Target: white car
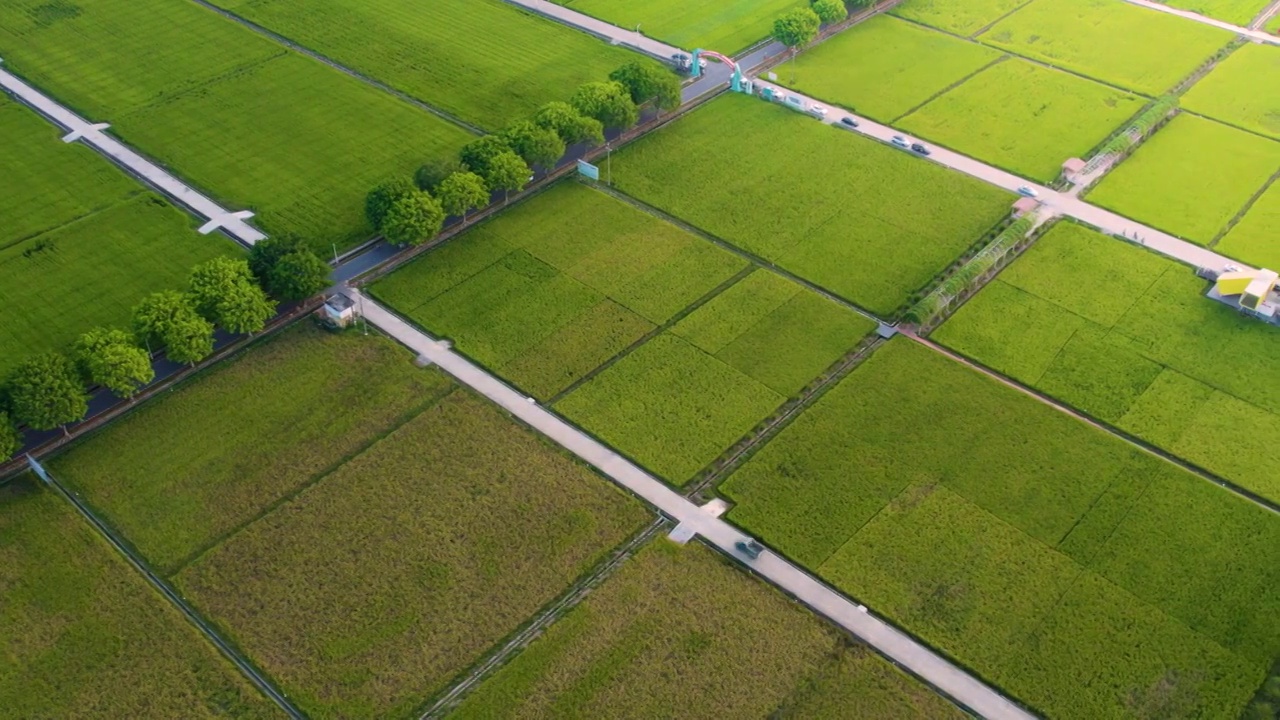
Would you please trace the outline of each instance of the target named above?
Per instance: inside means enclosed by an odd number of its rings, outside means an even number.
[[[1034,198],[1038,197],[1038,192],[1034,189],[1028,186],[1022,186],[1017,189],[1018,194],[1025,197]]]
[[[813,115],[819,118],[825,118],[828,112],[827,108],[819,105],[814,105],[809,108],[808,112]]]

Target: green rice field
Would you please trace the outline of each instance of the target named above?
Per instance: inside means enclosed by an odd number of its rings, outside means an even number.
[[[0,315],[0,377],[29,355],[68,348],[80,334],[98,325],[128,326],[132,307],[150,291],[182,287],[192,266],[216,256],[237,254],[237,246],[221,234],[202,236],[195,232],[192,219],[138,184],[83,145],[61,143],[58,130],[21,105],[0,98],[0,134],[7,139],[0,151],[0,215],[6,219],[0,230],[0,303],[22,311]]]
[[[100,511],[160,570],[169,574],[283,498],[289,497],[447,392],[452,385],[439,374],[415,369],[411,356],[390,341],[353,334],[329,335],[303,322],[186,383],[163,401],[148,403],[78,443],[48,463],[52,473],[75,488]]]
[[[451,339],[459,349],[675,484],[683,483],[856,345],[874,326],[852,311],[770,271],[752,268],[744,260],[630,205],[582,185],[566,181],[473,230],[375,284],[374,294],[434,334]]]
[[[92,120],[109,122],[123,140],[235,209],[253,209],[262,228],[271,233],[292,232],[304,236],[327,253],[365,239],[372,233],[363,215],[363,198],[368,189],[392,174],[410,172],[425,161],[451,154],[472,137],[460,128],[325,65],[295,53],[194,3],[159,0],[97,0],[67,9],[65,4],[17,0],[0,7],[0,43],[7,68]]]
[[[1280,501],[1280,485],[1273,470],[1280,458],[1280,450],[1261,433],[1250,433],[1244,428],[1273,426],[1280,415],[1280,378],[1262,370],[1273,363],[1278,329],[1242,316],[1226,306],[1203,297],[1205,284],[1183,265],[1073,224],[1059,224],[935,332],[935,339],[987,365],[1271,500]]]
[[[1021,175],[1045,182],[1058,178],[1062,164],[1070,158],[1084,156],[1144,106],[1144,99],[1072,75],[1018,59],[1010,59],[991,66],[898,121],[901,128],[961,152],[987,161]]]
[[[702,545],[683,547],[660,540],[642,550],[602,586],[469,696],[453,716],[460,718],[574,718],[851,717],[866,720],[957,720],[967,716],[862,646],[853,644],[771,588],[745,575]],[[752,682],[725,683],[749,668]]]
[[[260,516],[196,560],[176,577],[176,584],[278,682],[299,706],[314,717],[417,718],[428,699],[494,644],[515,630],[645,522],[649,513],[625,494],[480,399],[457,390],[369,446],[343,459],[315,484]]]
[[[1240,26],[1248,26],[1254,17],[1269,4],[1266,0],[1167,0],[1166,4],[1172,7],[1191,11]]]
[[[1183,97],[1182,104],[1188,110],[1206,115],[1235,126],[1280,140],[1280,47],[1248,44],[1233,53],[1191,88]]]
[[[790,87],[880,121],[891,122],[1000,58],[1000,52],[888,16],[877,16],[836,35],[804,52],[779,70],[779,76]]]
[[[545,101],[566,99],[577,85],[605,78],[613,69],[635,58],[631,53],[586,34],[498,0],[433,0],[430,4],[405,0],[216,0],[215,4],[475,125],[494,130],[530,115]]]
[[[5,659],[0,665],[0,703],[5,715],[16,718],[117,717],[162,720],[174,718],[234,718],[243,720],[284,717],[167,603],[57,495],[40,487],[32,475],[0,487],[0,587],[5,588],[5,601],[0,607],[0,651]]]
[[[724,484],[721,491],[736,503],[729,518],[1029,706],[1038,715],[1059,718],[1142,717],[1237,717],[1280,652],[1276,550],[1280,545],[1280,523],[1272,513],[907,339],[898,338],[880,349],[760,451]]]
[[[624,0],[552,0],[574,10],[628,29],[639,29],[643,34],[689,51],[699,48],[713,50],[728,55],[733,55],[770,35],[774,20],[792,8],[807,6],[802,0],[703,0],[699,2],[688,2],[684,0],[650,0],[641,4]]]
[[[1181,114],[1142,144],[1134,154],[1111,171],[1088,195],[1089,201],[1201,245],[1208,245],[1228,223],[1280,168],[1280,143],[1198,117]]]
[[[1034,0],[978,36],[980,42],[998,47],[1149,96],[1157,96],[1167,92],[1232,39],[1231,32],[1114,0]]]
[[[1280,183],[1273,182],[1251,207],[1245,215],[1214,247],[1216,251],[1258,267],[1269,268],[1280,268],[1280,242],[1276,236],[1276,228],[1280,226]]]
[[[617,188],[886,318],[1006,215],[1013,198],[1003,191],[870,140],[826,126],[805,115],[738,95],[723,97],[621,150],[612,170]]]
[[[973,36],[1032,0],[907,0],[890,11],[894,15],[955,34],[967,37]]]

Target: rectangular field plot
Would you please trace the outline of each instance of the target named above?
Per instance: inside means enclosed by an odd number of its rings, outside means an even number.
[[[1262,681],[1279,650],[1280,519],[1253,504],[909,340],[897,339],[882,348],[748,461],[721,489],[737,503],[730,515],[734,521],[1019,699],[1042,716],[1087,719],[1106,717],[1236,717]]]
[[[781,70],[780,77],[795,89],[883,122],[890,122],[1001,57],[1000,52],[888,16],[877,16],[846,30],[807,50]]]
[[[1089,201],[1201,245],[1208,245],[1226,225],[1280,168],[1280,143],[1198,117],[1184,114],[1178,116],[1139,147],[1136,152],[1107,175],[1088,195]]]
[[[351,334],[332,336],[303,323],[196,378],[161,402],[149,403],[76,445],[49,463],[57,476],[71,484],[110,519],[157,568],[169,573],[224,535],[259,515],[265,508],[293,493],[439,398],[451,386],[442,376],[414,368],[409,355],[388,340]]]
[[[1197,82],[1182,98],[1182,105],[1187,109],[1254,132],[1280,139],[1280,47],[1248,44],[1239,49],[1219,64],[1206,76]]]
[[[643,34],[689,51],[700,47],[732,55],[769,36],[775,19],[792,8],[807,6],[803,0],[702,0],[695,2],[680,0],[650,0],[640,3],[623,0],[552,0],[559,4],[630,30],[638,28]]]
[[[1247,213],[1214,247],[1216,251],[1258,267],[1269,268],[1280,267],[1280,235],[1276,232],[1280,225],[1280,183],[1273,182],[1250,208]]]
[[[1012,197],[1005,192],[862,137],[838,131],[801,114],[738,95],[724,97],[623,149],[612,175],[619,188],[884,317],[893,314],[913,292],[926,284],[1005,215]]]
[[[511,633],[643,524],[648,513],[623,493],[484,402],[458,390],[341,465],[316,484],[220,543],[177,576],[176,583],[314,717],[417,718],[424,703],[496,642]]]
[[[862,646],[855,645],[779,593],[744,574],[701,544],[682,547],[660,540],[647,547],[512,661],[476,689],[451,717],[489,720],[498,718],[701,717],[764,718],[848,717],[863,720],[959,720],[964,714]],[[752,682],[724,683],[749,668]]]
[[[573,89],[586,82],[603,79],[615,68],[635,58],[632,54],[591,36],[497,0],[437,0],[427,3],[404,0],[269,0],[216,0],[215,4],[478,126],[496,129],[529,115],[543,102],[566,99]]]
[[[0,488],[0,587],[5,588],[5,601],[0,606],[1,647],[5,661],[0,664],[0,706],[7,717],[38,718],[97,716],[162,720],[173,718],[276,718],[284,715],[260,694],[192,627],[84,522],[61,497],[38,486],[30,475]]]
[[[978,33],[1032,0],[907,0],[891,10],[891,14],[952,33],[968,37]]]
[[[121,138],[235,209],[255,209],[260,226],[272,233],[296,232],[327,252],[334,243],[345,248],[372,233],[363,216],[363,194],[390,174],[410,172],[424,161],[453,152],[472,137],[459,128],[323,64],[294,53],[196,4],[163,0],[102,0],[77,6],[20,0],[0,6],[0,46],[5,47],[5,66],[94,121],[108,121]]]
[[[1231,32],[1114,0],[1035,0],[980,35],[979,41],[1147,95],[1156,96],[1169,91],[1233,38]]]
[[[1280,502],[1280,485],[1273,470],[1280,461],[1280,448],[1241,428],[1273,426],[1280,417],[1280,376],[1263,370],[1274,365],[1274,348],[1280,334],[1272,327],[1238,315],[1228,307],[1203,297],[1204,284],[1182,265],[1072,224],[1059,224],[934,333],[936,339],[973,358],[1263,496]]]
[[[1190,11],[1237,25],[1242,26],[1248,26],[1254,17],[1269,4],[1266,0],[1167,0],[1166,4],[1172,7]]]
[[[1058,177],[1065,160],[1083,156],[1142,108],[1144,101],[1138,97],[1058,71],[1017,59],[1010,59],[991,66],[897,122],[901,128],[1032,179],[1048,182]]]

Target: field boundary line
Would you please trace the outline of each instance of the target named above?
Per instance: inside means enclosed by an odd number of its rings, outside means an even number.
[[[153,571],[143,558],[134,550],[76,494],[50,474],[48,484],[71,505],[94,530],[105,540],[164,598],[262,693],[279,706],[287,715],[296,720],[304,720],[307,716],[297,709],[282,691],[278,688],[227,640],[172,587]]]
[[[366,84],[396,97],[455,125],[474,135],[486,135],[487,131],[435,106],[343,64],[319,52],[286,37],[233,12],[213,4],[207,0],[190,0],[190,1],[224,17],[293,51],[304,55]]]
[[[39,238],[44,235],[59,231],[137,199],[141,195],[155,193],[150,188],[143,186],[135,189],[121,197],[103,206],[93,208],[75,217],[53,226],[38,230],[31,234],[17,238],[7,243],[0,244],[0,251],[6,250],[26,242]]]
[[[420,714],[420,720],[431,720],[444,717],[447,712],[456,708],[474,688],[492,676],[538,638],[557,621],[581,603],[591,592],[608,579],[639,550],[656,537],[658,533],[671,526],[671,521],[660,513],[648,525],[614,548],[600,561],[510,635],[494,645],[470,668],[454,676],[451,682]]]
[[[1031,4],[1036,0],[1026,0],[1026,1],[1001,15],[991,22],[972,33],[967,37],[974,40],[978,37],[991,29],[996,25],[1015,14]]]
[[[913,114],[938,98],[959,87],[971,79],[998,64],[1007,61],[1013,56],[1001,50],[997,49],[1000,54],[990,62],[980,67],[931,95],[921,102],[892,118],[883,122],[887,125],[894,125],[908,116]],[[831,103],[839,106],[841,103]],[[851,112],[855,111],[849,108]]]
[[[1264,27],[1273,16],[1280,12],[1280,0],[1275,0],[1269,5],[1261,10],[1254,18],[1247,27],[1251,30],[1264,31]]]
[[[1220,241],[1242,221],[1260,199],[1280,178],[1280,168],[1246,201],[1242,207],[1213,238],[1206,246],[1215,250]]]

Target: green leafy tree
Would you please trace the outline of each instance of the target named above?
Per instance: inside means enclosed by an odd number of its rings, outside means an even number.
[[[258,242],[251,248],[248,261],[251,270],[260,285],[273,297],[288,302],[305,299],[314,295],[329,286],[330,267],[299,236],[286,234],[269,238]]]
[[[46,353],[30,357],[13,371],[8,381],[8,392],[14,418],[36,430],[50,430],[84,418],[88,410],[88,398],[82,381],[73,363],[61,353]]]
[[[582,114],[596,119],[606,128],[626,128],[635,124],[639,117],[639,112],[628,91],[622,84],[615,81],[604,81],[587,83],[579,87],[570,100],[570,104]]]
[[[794,83],[794,60],[799,48],[811,43],[817,35],[821,24],[820,18],[811,8],[801,7],[789,11],[775,21],[772,35],[774,39],[790,48],[791,52],[792,79]]]
[[[76,363],[90,383],[106,387],[119,397],[130,398],[154,379],[154,372],[149,354],[137,345],[132,335],[122,330],[106,328],[97,328],[82,335],[76,343],[74,352]]]
[[[275,314],[277,306],[257,284],[245,282],[235,286],[219,300],[215,310],[217,325],[234,334],[252,334],[262,331],[267,323]]]
[[[530,166],[537,165],[547,169],[553,168],[558,160],[565,154],[566,144],[555,131],[541,126],[531,121],[522,121],[504,131],[503,135],[512,149]]]
[[[673,110],[681,105],[681,82],[679,77],[664,66],[651,62],[638,60],[627,63],[610,74],[608,78],[621,84],[628,90],[631,99],[637,105],[642,105],[652,100],[661,110]]]
[[[469,170],[488,180],[492,159],[512,150],[505,138],[497,135],[486,135],[464,146],[459,153],[463,164]]]
[[[438,187],[438,197],[442,208],[448,216],[461,216],[465,224],[467,214],[472,210],[482,207],[488,203],[490,195],[483,178],[470,171],[455,173],[442,181]]]
[[[9,459],[21,448],[22,437],[20,432],[7,412],[0,411],[0,461]]]
[[[509,152],[503,155],[496,156],[491,162],[490,175],[487,179],[487,185],[492,191],[500,190],[504,191],[504,203],[509,200],[509,192],[522,190],[530,179],[531,172],[528,166],[522,158],[513,152]]]
[[[463,163],[456,159],[439,159],[424,164],[415,172],[414,179],[418,189],[435,194],[440,183],[454,173],[465,170]]]
[[[418,245],[437,235],[442,228],[445,215],[440,203],[428,193],[419,191],[397,201],[389,210],[384,221],[382,231],[388,242],[397,245]]]
[[[397,200],[417,190],[417,186],[410,180],[406,178],[395,178],[380,184],[366,196],[365,211],[366,217],[374,229],[380,229],[384,217],[391,206]]]
[[[844,0],[812,0],[811,7],[814,12],[819,18],[822,24],[826,24],[838,22],[847,18],[848,12]]]
[[[555,131],[567,145],[583,142],[589,142],[594,145],[604,144],[603,125],[595,118],[585,116],[570,104],[554,100],[542,106],[534,116],[533,121],[541,126]]]
[[[189,293],[196,310],[202,317],[235,334],[255,333],[262,330],[275,311],[275,305],[256,282],[248,261],[220,256],[193,268],[189,284]]]
[[[189,315],[179,318],[171,324],[165,337],[165,351],[168,358],[176,362],[194,365],[212,354],[214,325],[193,312]]]
[[[161,291],[147,296],[133,309],[133,325],[136,336],[150,346],[163,345],[166,349],[166,355],[173,361],[194,364],[212,353],[214,326],[198,314],[188,295],[174,291]]]

